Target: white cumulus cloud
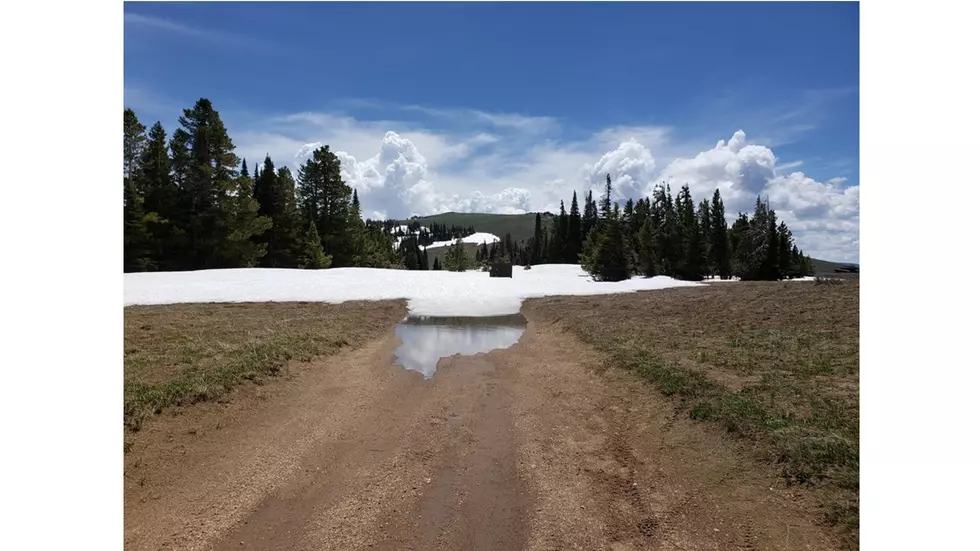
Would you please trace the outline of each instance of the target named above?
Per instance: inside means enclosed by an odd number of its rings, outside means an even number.
[[[609,175],[612,187],[612,196],[614,200],[636,199],[645,195],[646,189],[650,182],[654,181],[656,162],[650,150],[634,138],[630,137],[616,148],[603,154],[588,170],[587,178],[590,188],[595,192],[604,193],[606,175]]]
[[[347,184],[357,189],[364,211],[378,218],[389,216],[398,217],[434,214],[447,211],[516,214],[530,211],[530,190],[511,186],[495,193],[487,193],[477,190],[462,195],[440,190],[430,179],[427,160],[412,141],[393,131],[387,131],[381,140],[380,149],[376,155],[360,161],[345,151],[336,151],[341,164],[341,174]],[[298,168],[311,156],[314,150],[322,146],[321,142],[312,142],[301,147],[294,157],[294,165]]]
[[[690,187],[693,196],[702,197],[713,193],[715,189],[719,189],[728,210],[746,210],[751,207],[757,195],[775,175],[776,157],[772,150],[764,146],[749,144],[743,131],[739,130],[727,141],[720,140],[713,149],[700,152],[692,157],[674,159],[663,171],[654,185],[662,181],[671,185],[673,192],[685,184]],[[653,188],[649,188],[646,193],[651,193]]]

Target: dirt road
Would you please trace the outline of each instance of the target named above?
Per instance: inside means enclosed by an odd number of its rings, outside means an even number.
[[[443,358],[433,379],[390,365],[397,340],[392,336],[317,363],[297,366],[288,380],[242,389],[228,403],[198,405],[148,424],[125,460],[125,547],[129,550],[188,549],[404,550],[725,549],[835,549],[836,541],[815,523],[805,496],[781,486],[773,475],[748,467],[724,436],[673,414],[674,408],[627,373],[597,369],[603,360],[575,339],[530,317],[526,333],[515,347],[481,356]]]

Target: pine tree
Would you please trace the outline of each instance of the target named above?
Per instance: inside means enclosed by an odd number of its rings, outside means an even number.
[[[152,257],[157,269],[170,271],[180,268],[179,252],[182,245],[183,234],[176,222],[179,217],[178,208],[178,188],[171,176],[171,159],[168,151],[167,134],[158,120],[151,128],[139,164],[138,179],[143,190],[143,205],[146,228],[151,236]]]
[[[638,271],[645,276],[650,277],[657,275],[657,262],[653,236],[653,226],[652,219],[647,216],[638,234]]]
[[[554,263],[562,263],[568,254],[569,247],[566,240],[568,233],[568,216],[566,212],[563,200],[560,200],[560,211],[555,226],[556,230],[555,235],[555,239],[556,243],[555,248],[556,253]]]
[[[185,151],[175,152],[172,161],[176,173],[178,163],[181,167],[181,226],[187,230],[188,248],[185,264],[187,268],[202,269],[225,267],[228,259],[240,257],[239,237],[246,228],[254,229],[260,226],[241,218],[248,209],[238,210],[244,198],[236,196],[238,160],[231,140],[218,113],[207,99],[201,98],[179,118],[180,127],[178,137],[171,142],[172,147],[185,147]],[[250,192],[251,185],[244,188]]]
[[[792,259],[791,255],[792,251],[792,239],[791,234],[785,222],[781,222],[777,228],[777,255],[778,277],[780,279],[789,278],[793,268],[791,264]]]
[[[735,253],[738,271],[736,273],[741,280],[764,280],[773,278],[778,257],[777,249],[771,243],[776,234],[774,219],[767,203],[763,203],[758,196],[752,218],[748,220],[745,226],[740,226],[741,219],[735,223],[738,228],[737,235],[733,235],[733,241],[737,241],[738,247]],[[733,231],[737,229],[733,225]]]
[[[329,268],[331,264],[331,258],[325,254],[322,248],[322,243],[317,231],[315,223],[311,221],[308,226],[307,231],[303,240],[303,246],[298,257],[298,267],[308,269],[320,269]]]
[[[423,247],[421,257],[422,263],[421,270],[429,270],[430,266],[427,254],[427,248]]]
[[[696,215],[701,243],[701,262],[702,270],[704,275],[715,275],[717,270],[712,261],[711,250],[711,233],[710,204],[707,199],[703,199],[698,205]]]
[[[314,221],[323,242],[325,253],[332,257],[334,266],[342,267],[351,265],[351,241],[346,233],[353,190],[342,180],[339,158],[325,145],[317,149],[300,170],[298,180],[298,189],[301,207],[307,221]]]
[[[446,252],[443,258],[443,269],[450,271],[462,272],[470,268],[471,262],[461,239],[457,239],[455,243]]]
[[[598,248],[601,232],[598,226],[594,226],[589,233],[583,245],[579,260],[580,265],[584,271],[591,275],[597,273],[598,252]]]
[[[565,239],[567,247],[567,252],[563,262],[570,264],[574,264],[579,262],[579,256],[584,238],[582,234],[582,219],[577,199],[577,193],[573,191],[573,195],[568,220],[568,224]]]
[[[542,241],[543,235],[541,221],[541,214],[536,212],[535,221],[534,234],[533,234],[531,246],[532,246],[531,259],[531,264],[540,264],[543,259]]]
[[[704,272],[703,265],[703,242],[693,200],[688,186],[684,185],[678,194],[676,202],[676,208],[678,212],[682,239],[683,255],[680,269],[678,274],[681,279],[696,281],[703,279]]]
[[[700,226],[697,223],[687,228],[686,233],[686,257],[685,257],[683,278],[692,281],[701,281],[704,277],[705,273],[704,262],[704,249],[703,245],[704,241]]]
[[[622,219],[625,224],[630,227],[630,231],[634,233],[633,230],[633,224],[635,223],[634,214],[634,203],[632,198],[628,198],[623,208],[623,214]],[[640,229],[637,227],[636,232]]]
[[[123,145],[124,151],[124,179],[128,179],[132,180],[136,175],[146,142],[145,127],[138,119],[135,113],[132,109],[124,109],[124,141]],[[140,192],[138,184],[136,190]]]
[[[406,270],[419,270],[421,262],[419,247],[415,237],[407,237],[400,242],[400,247],[402,258],[402,262]]]
[[[351,204],[348,213],[346,228],[346,235],[348,242],[348,251],[351,266],[365,266],[366,227],[361,216],[360,204],[356,189],[352,191]],[[421,252],[416,241],[415,251],[419,257],[419,263],[421,267]]]
[[[657,187],[652,208],[652,217],[654,224],[654,234],[656,249],[660,255],[660,267],[659,272],[670,277],[681,277],[684,253],[682,227],[675,204],[672,199],[669,185]]]
[[[596,248],[592,275],[594,280],[612,282],[625,280],[630,278],[631,268],[626,251],[626,245],[623,232],[623,223],[620,216],[618,203],[616,204],[609,217],[604,219]]]
[[[219,223],[224,235],[224,240],[219,250],[218,267],[256,267],[268,249],[266,243],[257,243],[255,237],[264,234],[272,225],[272,220],[268,217],[258,215],[259,207],[258,201],[252,196],[252,179],[247,176],[239,176],[235,181],[237,188],[233,191],[233,195],[220,198],[219,201],[222,218]]]
[[[762,278],[770,281],[780,279],[779,268],[779,251],[780,245],[775,213],[768,205],[767,200],[766,237],[766,250],[765,263],[762,272]]]
[[[714,269],[719,277],[726,280],[730,279],[732,274],[731,251],[729,244],[729,233],[725,213],[725,208],[719,191],[717,188],[713,195],[710,210],[710,252]]]
[[[433,262],[433,265],[432,270],[437,271],[442,270],[442,267],[440,261],[438,257],[436,257]]]
[[[596,204],[593,198],[592,191],[589,190],[586,197],[585,203],[585,207],[582,222],[582,237],[583,241],[587,240],[588,236],[598,223],[598,214]]]
[[[732,267],[732,274],[740,277],[747,270],[744,266],[746,260],[747,250],[746,239],[747,241],[750,228],[749,221],[746,214],[740,212],[729,232],[729,241],[731,249]]]
[[[245,158],[243,157],[242,161],[242,165],[240,175],[242,177],[249,177],[249,172],[247,166],[247,162]],[[267,154],[267,159],[269,158]]]
[[[184,129],[178,128],[174,132],[168,144],[171,157],[171,163],[174,181],[175,183],[182,192],[186,191],[186,180],[187,172],[191,164],[189,148],[191,136]]]
[[[612,187],[610,175],[607,173],[606,177],[605,190],[602,200],[600,213],[603,219],[609,219],[612,213],[611,204],[611,197]]]
[[[299,252],[302,248],[301,239],[301,230],[303,225],[296,199],[296,184],[289,167],[280,167],[276,173],[277,181],[277,189],[280,195],[282,203],[282,208],[277,217],[273,222],[277,229],[281,245],[280,249],[283,255],[283,263],[287,266],[297,266]]]
[[[135,182],[127,177],[124,181],[124,271],[128,272],[153,270],[155,266],[151,258],[151,246],[150,235],[146,228],[144,221],[143,200],[137,190]]]
[[[258,215],[266,217],[272,222],[267,230],[255,238],[256,243],[264,245],[266,252],[259,265],[272,268],[288,267],[292,264],[289,252],[287,239],[283,239],[283,234],[291,232],[293,220],[287,213],[284,194],[280,192],[279,181],[275,166],[270,157],[266,156],[258,179],[255,183],[252,195],[258,203]],[[247,179],[251,182],[247,165],[243,165],[243,169],[240,178]]]

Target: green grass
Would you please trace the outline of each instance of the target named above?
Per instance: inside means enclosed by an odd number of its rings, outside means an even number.
[[[257,383],[278,375],[290,360],[308,361],[316,357],[329,355],[346,347],[359,345],[393,327],[406,311],[401,301],[383,302],[351,302],[339,304],[306,303],[191,304],[129,307],[125,309],[124,398],[124,423],[131,431],[138,431],[148,416],[173,406],[182,406],[219,398],[240,384],[251,381]]]
[[[528,308],[554,320],[592,346],[609,354],[613,364],[637,373],[661,393],[676,400],[677,407],[693,419],[715,424],[746,444],[760,460],[777,466],[787,482],[813,489],[822,505],[825,519],[840,528],[848,545],[857,546],[859,491],[858,321],[859,281],[854,279],[832,286],[809,283],[741,283],[594,298],[551,298],[529,301]]]

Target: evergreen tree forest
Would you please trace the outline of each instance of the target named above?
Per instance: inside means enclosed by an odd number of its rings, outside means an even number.
[[[327,145],[319,148],[295,175],[286,167],[277,167],[268,156],[250,173],[247,159],[240,159],[220,117],[209,100],[202,98],[184,112],[170,135],[158,120],[148,130],[131,109],[124,110],[124,271],[165,271],[247,267],[316,268],[355,266],[388,268],[405,265],[384,222],[362,219],[357,193],[341,179],[340,161]]]
[[[707,276],[753,280],[775,280],[813,274],[811,260],[795,245],[792,234],[766,201],[757,197],[754,213],[740,213],[729,227],[720,191],[696,204],[686,185],[674,196],[668,184],[657,188],[653,196],[622,204],[613,201],[609,175],[598,205],[590,190],[581,200],[575,192],[546,225],[537,213],[533,235],[527,242],[517,242],[507,233],[496,243],[478,245],[473,259],[459,242],[450,247],[440,264],[426,249],[435,242],[453,241],[476,232],[474,228],[432,223],[427,227],[414,220],[401,227],[393,220],[363,220],[358,195],[341,177],[340,161],[327,144],[317,149],[295,175],[285,166],[277,167],[269,156],[254,164],[250,174],[248,160],[239,157],[221,118],[209,100],[202,98],[182,113],[170,135],[158,120],[148,129],[129,108],[124,110],[124,271],[170,271],[249,267],[294,268],[367,267],[462,271],[500,261],[527,266],[550,263],[580,264],[597,281],[618,281],[637,275],[699,280]]]
[[[611,180],[607,175],[605,191],[598,205],[589,192],[580,211],[577,193],[573,193],[568,213],[563,202],[550,227],[544,227],[538,213],[533,236],[528,243],[514,243],[510,235],[505,235],[500,242],[482,245],[477,249],[476,263],[486,264],[499,260],[516,264],[577,263],[597,281],[620,281],[636,275],[647,276],[665,275],[677,279],[697,281],[709,276],[727,279],[737,277],[743,280],[776,280],[813,275],[812,261],[794,243],[791,232],[784,222],[780,222],[768,202],[759,197],[752,216],[740,213],[730,228],[727,222],[724,203],[718,190],[696,205],[686,185],[674,196],[669,185],[657,187],[653,197],[627,201],[622,208],[611,197]]]

